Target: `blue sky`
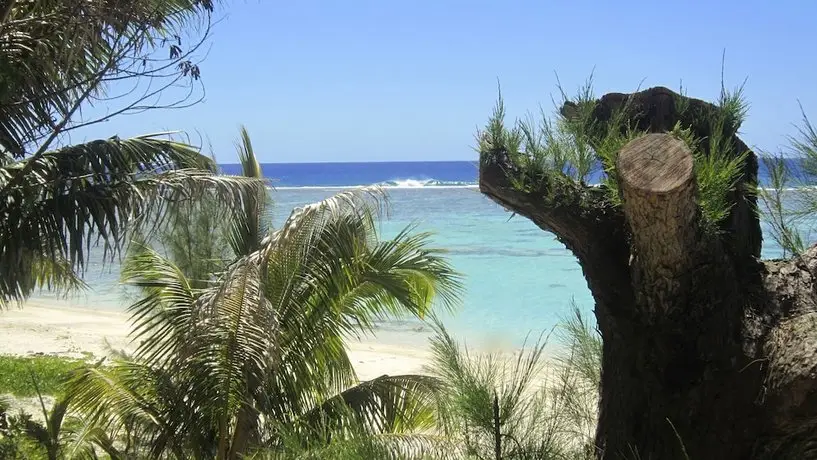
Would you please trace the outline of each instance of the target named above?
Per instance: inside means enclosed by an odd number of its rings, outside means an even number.
[[[467,0],[293,1],[225,0],[216,12],[221,21],[214,27],[208,55],[201,67],[207,95],[205,101],[188,109],[146,113],[117,118],[72,134],[72,142],[117,134],[124,136],[166,130],[186,130],[196,142],[205,134],[220,162],[234,162],[233,141],[240,123],[247,125],[261,162],[437,160],[474,160],[474,134],[491,113],[499,78],[510,116],[517,117],[540,106],[552,109],[551,96],[556,95],[556,72],[568,91],[576,90],[595,68],[596,94],[662,85],[677,89],[681,81],[690,96],[713,100],[719,93],[722,52],[726,51],[726,86],[737,86],[746,78],[745,94],[751,106],[749,116],[741,131],[748,144],[768,150],[782,149],[800,118],[798,99],[811,117],[817,122],[817,1],[702,1],[672,2],[644,1],[503,1]]]

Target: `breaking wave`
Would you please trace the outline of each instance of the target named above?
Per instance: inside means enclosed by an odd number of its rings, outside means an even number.
[[[477,187],[477,182],[453,181],[445,181],[433,179],[417,179],[409,178],[407,179],[398,179],[386,181],[376,184],[383,187],[392,188],[410,188],[433,187],[447,187],[451,188],[456,187]]]
[[[396,189],[451,188],[477,188],[477,181],[446,181],[434,179],[420,179],[408,178],[406,179],[394,179],[372,184],[334,185],[317,185],[301,186],[277,185],[273,183],[272,187],[267,187],[281,190],[296,189],[342,189],[357,188],[375,185],[385,188]]]

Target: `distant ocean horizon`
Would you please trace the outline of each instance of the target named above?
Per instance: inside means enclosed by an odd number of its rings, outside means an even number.
[[[263,173],[275,188],[314,187],[352,187],[372,185],[397,188],[436,187],[473,187],[478,186],[479,160],[441,160],[439,161],[393,161],[371,162],[317,162],[297,163],[293,162],[273,163],[261,163]],[[758,174],[761,187],[769,185],[769,173],[764,163],[760,160]],[[241,166],[236,163],[219,164],[224,174],[240,174]],[[785,158],[786,165],[793,171],[800,171],[802,159],[798,158]],[[598,164],[588,178],[588,183],[598,183],[603,175]]]
[[[373,185],[377,184],[386,187],[404,188],[423,187],[473,187],[477,185],[479,161],[395,161],[393,162],[332,162],[310,163],[261,163],[264,176],[270,180],[273,188],[314,187],[351,187]],[[220,164],[224,174],[240,174],[241,168],[240,164]]]
[[[375,184],[380,184],[389,192],[390,214],[380,225],[381,237],[390,238],[408,225],[416,225],[417,231],[432,231],[434,246],[447,250],[453,267],[463,274],[466,289],[460,307],[454,313],[441,313],[441,319],[452,332],[474,344],[492,344],[521,345],[527,336],[549,332],[563,318],[570,315],[573,303],[586,314],[592,316],[593,301],[579,265],[571,253],[549,233],[543,231],[522,217],[514,216],[479,193],[477,189],[478,161],[426,161],[420,162],[337,163],[265,163],[261,165],[264,175],[272,181],[272,220],[277,226],[285,220],[293,208],[324,199],[344,188]],[[103,264],[100,251],[92,251],[85,278],[90,291],[72,297],[69,305],[89,308],[123,310],[134,300],[132,293],[118,283],[119,273],[117,264]],[[424,335],[429,328],[415,320],[401,319],[380,324],[381,329],[389,333]],[[779,257],[783,251],[766,235],[763,252],[765,258]],[[222,169],[225,174],[238,174],[241,168],[234,164],[223,164]],[[760,185],[768,184],[768,176],[761,166]],[[55,300],[53,293],[40,293],[39,298]],[[797,160],[792,160],[791,166],[797,168]]]

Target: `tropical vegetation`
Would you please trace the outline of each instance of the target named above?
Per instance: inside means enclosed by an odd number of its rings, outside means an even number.
[[[601,337],[579,313],[565,321],[552,360],[545,361],[547,338],[541,338],[512,356],[471,352],[456,341],[435,318],[435,311],[455,308],[462,288],[461,279],[428,235],[409,227],[389,239],[379,235],[377,223],[388,203],[379,188],[353,189],[297,209],[278,227],[271,225],[271,199],[247,131],[242,128],[237,147],[243,174],[227,177],[197,148],[167,133],[70,144],[70,131],[122,114],[158,108],[154,97],[182,84],[194,91],[202,74],[194,54],[208,33],[213,3],[206,0],[63,1],[11,0],[0,5],[0,293],[0,307],[25,300],[35,288],[80,289],[89,249],[98,245],[110,258],[123,256],[122,281],[139,295],[129,308],[135,349],[96,363],[48,357],[26,358],[0,357],[0,392],[39,399],[38,416],[13,411],[8,401],[0,401],[0,458],[69,458],[472,459],[590,459],[599,454],[595,442],[602,359]],[[594,122],[596,100],[588,84],[557,119],[527,120],[506,127],[502,99],[478,140],[483,164],[503,154],[518,170],[511,185],[520,193],[561,190],[537,197],[552,206],[584,206],[597,199],[605,213],[622,205],[615,157],[624,145],[645,133],[615,113],[605,126]],[[784,156],[764,156],[772,185],[764,190],[743,182],[742,168],[748,157],[731,142],[747,112],[740,90],[724,91],[706,120],[711,135],[703,137],[679,122],[669,131],[693,151],[699,211],[706,237],[723,238],[735,191],[760,194],[768,228],[786,256],[804,254],[817,205],[817,133],[807,118],[791,144],[804,166],[794,171]],[[433,323],[436,333],[431,342],[432,359],[426,374],[386,375],[361,382],[347,353],[348,341],[373,334],[380,320],[409,316]],[[93,102],[121,100],[114,90],[126,79],[140,87],[121,107],[97,118],[82,112]],[[184,92],[166,108],[197,102],[193,92]],[[587,185],[598,163],[604,173],[601,188]],[[140,88],[144,81],[165,82]]]
[[[345,340],[372,333],[375,322],[388,317],[410,315],[423,319],[431,312],[432,302],[445,309],[453,306],[460,288],[459,278],[439,252],[429,247],[428,234],[403,231],[388,241],[379,239],[375,223],[383,205],[378,189],[351,190],[293,211],[280,228],[272,228],[269,219],[266,190],[261,189],[240,208],[220,209],[215,201],[202,200],[174,215],[187,229],[170,225],[159,232],[157,249],[146,240],[135,245],[122,267],[123,281],[144,293],[131,308],[134,341],[139,344],[131,356],[121,356],[105,366],[90,366],[74,375],[66,389],[72,407],[97,429],[95,443],[116,458],[131,455],[159,458],[239,458],[262,450],[266,456],[289,455],[300,448],[330,447],[366,432],[371,443],[384,436],[382,447],[431,449],[437,440],[418,431],[431,427],[434,379],[419,375],[383,376],[359,383],[347,353]],[[245,176],[260,179],[260,170],[246,131],[242,131],[239,155]],[[227,258],[212,252],[220,240],[228,244]],[[121,450],[113,440],[128,438]]]
[[[140,227],[153,228],[168,205],[207,189],[217,191],[225,201],[240,202],[244,189],[253,187],[235,178],[216,176],[213,162],[193,147],[162,134],[150,134],[129,139],[111,138],[69,145],[71,131],[123,114],[159,108],[155,101],[159,93],[180,85],[194,89],[201,72],[192,57],[201,42],[194,37],[206,37],[213,4],[207,0],[63,1],[44,0],[8,1],[0,5],[0,199],[0,308],[23,300],[37,287],[64,289],[80,287],[89,247],[99,243],[114,258],[129,240],[126,232]],[[95,117],[89,106],[105,102],[112,105],[111,112]],[[181,98],[162,107],[182,106],[191,93],[183,92]],[[191,38],[191,46],[183,50],[183,38]]]

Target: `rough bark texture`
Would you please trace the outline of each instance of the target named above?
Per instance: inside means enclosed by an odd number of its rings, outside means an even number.
[[[669,131],[678,123],[685,127],[691,127],[696,139],[708,139],[712,134],[709,119],[711,112],[718,110],[716,106],[703,100],[682,96],[665,87],[655,87],[634,94],[610,93],[603,96],[597,101],[592,118],[594,125],[591,130],[600,134],[606,129],[606,125],[617,111],[623,110],[625,119],[629,121],[627,126],[643,131],[654,133],[661,133]],[[762,234],[757,213],[753,211],[756,207],[757,199],[756,194],[746,193],[746,186],[751,187],[757,183],[758,165],[757,158],[744,142],[735,135],[731,140],[734,153],[748,152],[743,173],[743,186],[737,188],[731,197],[735,205],[732,210],[730,218],[724,222],[723,228],[727,236],[727,242],[733,250],[740,268],[746,261],[760,257]],[[568,102],[562,108],[562,114],[569,117],[574,105]],[[726,128],[736,133],[739,125]],[[703,148],[708,153],[709,145],[704,141]]]
[[[817,245],[795,260],[759,262],[761,235],[753,197],[740,188],[733,195],[735,205],[719,236],[702,230],[691,154],[681,142],[665,134],[652,134],[629,143],[618,155],[617,172],[623,205],[613,207],[605,197],[605,189],[560,181],[543,181],[538,189],[517,189],[513,179],[523,173],[508,156],[496,151],[480,163],[480,189],[487,196],[556,235],[578,258],[596,303],[595,312],[604,343],[597,446],[599,458],[674,459],[817,458]],[[641,127],[655,133],[670,130],[677,120],[689,122],[698,135],[707,135],[699,114],[715,107],[697,99],[687,99],[664,88],[655,88],[631,95],[611,94],[597,101],[596,116],[601,123],[610,117],[612,107],[627,104],[631,119]],[[745,165],[744,182],[753,185],[757,176],[757,159],[751,153]],[[675,110],[678,100],[687,108],[681,115]],[[735,145],[746,147],[736,136]]]

